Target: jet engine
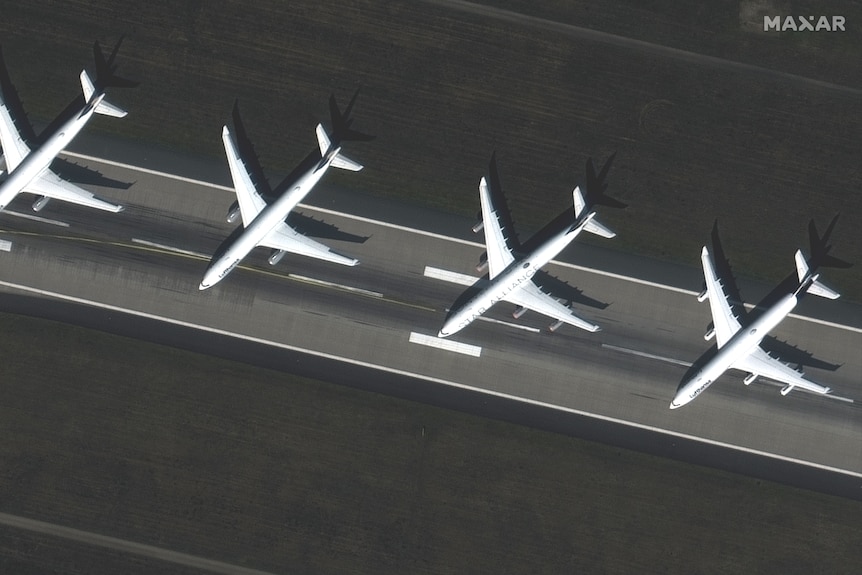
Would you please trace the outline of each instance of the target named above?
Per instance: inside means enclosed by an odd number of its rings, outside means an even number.
[[[41,196],[36,200],[32,206],[32,209],[36,212],[40,211],[47,205],[51,198],[47,196]]]

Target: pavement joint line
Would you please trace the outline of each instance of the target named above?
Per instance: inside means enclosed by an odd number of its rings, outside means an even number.
[[[298,207],[344,218],[425,236],[441,240],[485,249],[485,245],[481,243],[470,241],[374,219],[302,203],[298,203]],[[205,187],[231,192],[235,192],[234,188],[200,180],[194,179],[124,163],[73,152],[64,151],[63,154],[80,159],[104,164],[185,182]],[[694,296],[698,296],[699,292],[641,279],[560,261],[554,259],[549,263],[563,267],[664,290]],[[857,333],[862,333],[862,328],[858,328],[796,314],[789,314],[788,317]],[[754,308],[754,304],[745,304],[746,308]]]
[[[430,347],[477,357],[481,356],[482,347],[428,335],[422,334],[415,332],[411,332],[409,338],[409,342]]]
[[[658,355],[622,347],[610,344],[602,343],[601,346],[606,349],[619,352],[656,360],[687,367],[691,367],[692,363],[677,359]]]
[[[332,287],[377,298],[383,298],[384,294],[374,291],[333,282],[296,274],[290,273],[288,277],[309,283]]]
[[[17,217],[54,225],[62,227],[70,227],[69,223],[57,220],[50,219],[25,213],[18,212],[10,210],[3,210],[2,213]]]
[[[201,258],[205,259],[210,257],[204,254],[171,246],[137,238],[132,238],[131,241],[137,244],[169,251]]]
[[[424,374],[420,374],[315,350],[307,349],[254,336],[243,334],[131,309],[5,281],[0,279],[0,286],[48,297],[126,314],[220,335],[331,360],[402,376],[410,377],[467,391],[487,395],[602,421],[648,431],[768,458],[859,478],[862,478],[862,473],[782,455],[772,453],[644,424],[549,403],[516,395],[478,387]]]
[[[153,558],[162,561],[224,575],[275,575],[271,573],[254,569],[145,544],[51,523],[0,512],[0,525],[56,537],[125,553]]]

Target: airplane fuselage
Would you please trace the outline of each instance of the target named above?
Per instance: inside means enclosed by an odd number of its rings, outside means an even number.
[[[526,257],[513,261],[507,268],[491,281],[489,285],[459,308],[452,310],[442,329],[438,332],[438,337],[446,337],[456,333],[471,323],[498,302],[527,282],[545,265],[573,241],[584,227],[596,213],[591,211],[578,226],[565,228]]]
[[[670,405],[670,409],[675,409],[688,403],[697,397],[740,358],[744,357],[760,344],[763,338],[783,320],[797,306],[798,300],[796,293],[792,293],[785,296],[777,302],[767,311],[748,326],[743,327],[734,334],[728,342],[702,367],[693,374],[685,378],[680,384],[676,394]]]
[[[104,93],[100,93],[85,104],[80,113],[73,116],[63,124],[37,148],[32,150],[0,185],[0,210],[4,209],[26,186],[47,169],[60,152],[64,150],[89,121],[95,111],[96,107],[104,97]]]
[[[340,148],[334,148],[311,169],[296,179],[277,200],[263,209],[238,237],[225,240],[231,244],[227,248],[223,245],[216,253],[222,255],[213,259],[207,269],[198,289],[203,290],[213,286],[229,274],[279,223],[284,222],[288,215],[305,197],[314,187],[327,171]]]

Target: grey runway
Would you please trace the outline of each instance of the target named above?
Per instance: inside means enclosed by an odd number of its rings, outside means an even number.
[[[850,472],[836,482],[858,486],[862,472],[862,421],[859,404],[795,393],[783,399],[771,384],[742,385],[740,375],[727,374],[693,405],[672,413],[667,407],[685,367],[709,346],[702,337],[709,320],[709,309],[687,293],[556,264],[547,271],[609,305],[604,309],[580,306],[579,312],[600,324],[604,331],[592,335],[567,326],[551,335],[543,318],[528,314],[516,322],[503,304],[491,311],[490,318],[538,329],[540,333],[479,321],[457,336],[457,342],[482,349],[479,358],[410,343],[410,333],[435,335],[461,287],[422,275],[426,265],[473,275],[482,249],[466,243],[411,231],[422,210],[363,199],[363,216],[404,226],[400,227],[310,210],[304,212],[364,241],[327,240],[335,250],[357,256],[362,265],[349,269],[288,254],[276,267],[266,265],[267,250],[255,250],[242,267],[209,293],[196,290],[208,260],[133,241],[140,240],[199,254],[210,254],[234,227],[223,221],[233,196],[222,189],[101,164],[96,167],[110,177],[136,182],[128,191],[98,190],[102,195],[126,202],[128,210],[111,218],[72,207],[50,205],[39,216],[69,223],[69,228],[2,216],[0,238],[12,242],[11,251],[0,254],[0,277],[7,293],[34,295],[8,286],[18,285],[231,333],[288,345],[297,351],[269,350],[215,336],[200,339],[212,346],[198,351],[233,357],[232,348],[247,349],[237,358],[349,384],[582,435],[674,457],[811,486],[828,481],[829,469]],[[810,376],[846,398],[862,400],[861,307],[850,302],[814,302],[808,298],[798,312],[820,315],[828,322],[839,318],[853,330],[789,317],[775,335],[840,366],[836,371],[809,370]],[[576,243],[563,254],[566,260],[656,282],[665,275],[670,286],[692,290],[700,288],[699,270],[594,249]],[[431,213],[421,230],[478,241],[468,230],[472,222]],[[315,199],[334,211],[352,204],[349,192],[324,185]],[[139,336],[172,344],[182,339],[155,321],[137,329]],[[104,314],[101,329],[118,330],[108,322],[139,326],[116,312]],[[771,287],[743,282],[744,295],[752,302]],[[323,357],[341,357],[370,367],[362,374]],[[34,310],[31,297],[7,300],[6,309]],[[81,321],[80,305],[64,312],[66,321]],[[224,182],[224,167],[213,163],[213,179]],[[457,383],[464,388],[436,385],[433,379]],[[298,351],[303,349],[322,355],[313,360]],[[384,377],[370,366],[384,366],[390,373]],[[24,212],[29,208],[23,201],[12,208]],[[561,423],[541,425],[543,418]]]

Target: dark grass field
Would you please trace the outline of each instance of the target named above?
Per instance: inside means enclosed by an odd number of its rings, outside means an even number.
[[[517,426],[43,320],[1,314],[0,319],[0,364],[4,368],[0,411],[0,507],[2,511],[268,571],[318,573],[852,573],[858,567],[862,504]],[[0,528],[0,571],[7,573],[100,573],[124,566],[123,556],[88,546]],[[158,562],[140,560],[129,565],[142,572],[173,572]]]
[[[709,7],[675,8],[670,2],[544,3],[537,9],[515,0],[499,1],[497,5],[563,22],[835,83],[833,88],[705,63],[688,63],[642,50],[586,41],[541,23],[513,21],[452,9],[447,2],[290,2],[253,2],[27,2],[6,7],[1,25],[6,60],[22,98],[34,116],[49,119],[78,92],[77,73],[90,64],[89,45],[96,37],[108,45],[123,32],[128,36],[120,55],[121,72],[142,82],[138,90],[114,90],[110,98],[132,111],[125,120],[99,118],[89,127],[216,157],[222,156],[219,129],[228,119],[234,97],[240,99],[247,127],[267,170],[286,172],[314,145],[314,122],[327,119],[326,98],[333,91],[343,102],[357,86],[363,89],[355,110],[356,127],[378,135],[376,142],[347,144],[345,151],[368,167],[360,174],[332,174],[329,181],[372,193],[463,214],[478,210],[476,187],[492,151],[497,150],[503,185],[524,236],[564,209],[588,155],[601,159],[616,150],[619,156],[610,177],[610,193],[631,204],[626,211],[603,210],[602,219],[619,232],[614,248],[694,264],[715,218],[720,220],[727,250],[738,274],[777,281],[791,270],[793,250],[808,246],[805,225],[812,216],[823,226],[836,211],[844,214],[834,237],[837,256],[861,262],[862,116],[862,50],[855,7],[820,5],[815,12],[846,13],[850,27],[845,34],[763,34],[750,26],[770,2],[717,2]],[[827,271],[828,280],[850,299],[862,301],[862,264],[850,270]],[[774,10],[815,10],[804,3]]]

